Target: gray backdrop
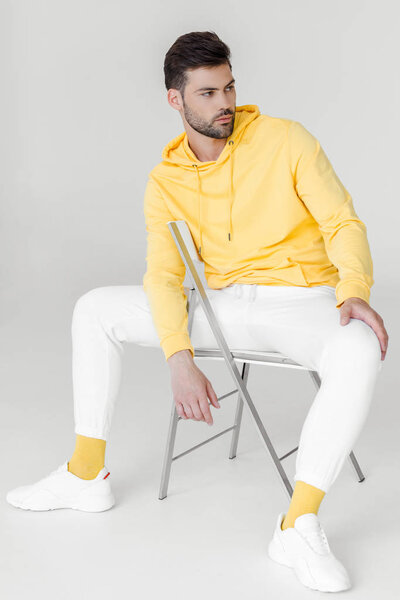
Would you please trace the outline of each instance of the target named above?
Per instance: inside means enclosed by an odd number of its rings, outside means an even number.
[[[0,293],[1,409],[0,431],[2,538],[8,562],[0,580],[8,599],[23,598],[28,584],[32,598],[54,597],[53,578],[65,573],[65,560],[70,574],[58,598],[70,598],[84,588],[84,598],[104,598],[115,585],[115,576],[134,593],[144,589],[170,597],[191,588],[191,598],[203,598],[211,587],[237,599],[250,592],[255,599],[281,585],[281,572],[267,562],[265,546],[279,510],[286,509],[284,491],[246,415],[237,461],[227,461],[229,442],[220,438],[184,463],[173,467],[170,496],[161,503],[157,496],[172,397],[169,388],[169,371],[160,349],[127,347],[122,385],[106,459],[113,476],[120,510],[93,516],[70,511],[31,514],[5,505],[6,490],[41,478],[71,455],[74,447],[71,373],[71,316],[75,302],[85,291],[103,285],[141,284],[145,268],[145,228],[142,207],[147,174],[160,160],[163,145],[183,131],[182,119],[167,103],[162,70],[165,52],[181,33],[213,29],[231,48],[238,104],[258,104],[262,113],[301,121],[320,141],[339,176],[351,195],[358,215],[365,222],[374,263],[371,304],[384,319],[391,340],[371,413],[356,449],[368,479],[360,486],[347,466],[319,511],[345,560],[350,526],[355,528],[347,563],[359,574],[354,597],[373,597],[387,585],[386,599],[394,597],[395,562],[389,563],[396,532],[391,518],[396,510],[399,447],[395,442],[399,414],[396,371],[398,318],[395,308],[400,285],[399,254],[398,140],[399,136],[399,10],[396,1],[298,0],[190,3],[179,0],[140,2],[125,0],[1,0],[0,5],[1,48],[0,141],[1,175]],[[255,395],[269,391],[259,402],[276,444],[284,451],[294,446],[315,389],[304,374],[255,368],[251,385]],[[209,434],[205,424],[184,422],[178,442],[184,448]],[[384,575],[377,565],[365,528],[376,515],[376,537],[386,558]],[[229,374],[214,366],[205,369],[219,394],[230,388]],[[232,422],[233,408],[214,415],[215,430]],[[89,528],[87,546],[77,543],[84,528]],[[287,583],[301,597],[300,583]],[[154,577],[154,559],[163,565]],[[293,456],[285,465],[293,476]],[[216,563],[206,551],[212,543]],[[51,579],[38,580],[44,568]],[[218,512],[228,501],[231,512]],[[195,560],[196,586],[192,587]],[[344,498],[349,511],[342,513]],[[23,563],[23,575],[15,577]]]

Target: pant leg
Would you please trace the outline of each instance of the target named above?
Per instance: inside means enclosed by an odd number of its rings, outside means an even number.
[[[327,286],[304,288],[289,286],[257,286],[257,293],[247,315],[247,323],[257,349],[271,348],[318,372],[321,379],[321,385],[308,412],[302,428],[296,462],[295,481],[299,479],[327,492],[339,474],[361,431],[368,415],[377,378],[382,365],[380,343],[373,329],[361,320],[352,318],[347,325],[340,325],[340,312],[337,308],[334,288]]]
[[[72,318],[72,374],[74,405],[75,433],[90,437],[108,440],[116,401],[120,387],[122,359],[125,341],[131,341],[143,345],[154,346],[158,344],[157,336],[147,308],[145,295],[141,285],[103,286],[90,290],[79,298],[75,305]]]
[[[72,336],[72,374],[74,405],[75,433],[90,437],[108,440],[115,406],[120,387],[122,358],[124,350],[124,343],[133,343],[143,346],[160,348],[159,340],[154,326],[148,301],[142,285],[119,285],[94,288],[80,297],[74,307],[71,330]],[[209,290],[209,297],[229,344],[240,346],[250,344],[247,330],[243,327],[243,302],[237,301],[231,291]],[[202,308],[198,303],[194,312],[191,340],[194,346],[200,348],[219,348],[207,321]],[[242,323],[242,327],[234,326],[237,322]]]

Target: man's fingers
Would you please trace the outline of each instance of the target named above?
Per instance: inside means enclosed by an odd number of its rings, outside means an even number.
[[[372,328],[373,328],[379,340],[382,352],[386,352],[388,343],[388,337],[385,329],[380,326],[380,325],[376,323]]]
[[[196,404],[192,403],[192,405],[186,404],[184,405],[184,409],[187,416],[186,418],[187,418],[198,421],[205,421],[209,422],[211,418],[211,422],[212,424],[211,414],[210,417],[206,418],[204,411],[200,410],[199,404],[198,404],[196,400]],[[208,405],[208,402],[205,403]]]
[[[383,325],[383,322],[375,312],[375,314],[368,311],[365,316],[364,321],[372,328],[376,335],[379,341],[381,348],[382,352],[385,352],[387,348],[387,333]]]
[[[191,404],[184,404],[183,408],[188,418],[199,421],[204,421],[211,425],[213,424],[213,419],[209,407],[208,399],[206,398],[198,400],[193,400]]]
[[[177,413],[184,418],[188,418],[200,421],[204,421],[211,425],[213,424],[213,420],[208,399],[209,397],[213,406],[220,408],[217,396],[214,391],[210,382],[206,379],[206,390],[205,388],[206,395],[188,402],[177,403]]]
[[[376,335],[380,344],[381,349],[382,353],[382,359],[384,359],[387,350],[388,340],[388,335],[384,326],[383,321],[380,316],[376,312],[371,310],[367,310],[356,316],[356,318],[359,318],[365,322],[369,326],[370,326]]]
[[[191,407],[189,404],[185,403],[183,406],[186,414],[189,419],[193,419],[194,417]]]
[[[388,347],[388,343],[389,337],[387,332],[383,324],[383,320],[378,315],[378,319],[374,319],[372,324],[370,325],[374,331],[378,338],[380,344],[381,350],[381,360],[384,361]]]
[[[382,359],[384,359],[388,346],[388,342],[389,338],[388,334],[384,325],[384,321],[378,313],[376,313],[375,326],[371,325],[375,332],[379,340],[383,354]]]
[[[212,403],[216,408],[220,408],[220,404],[219,404],[217,395],[216,395],[211,383],[208,379],[206,383],[208,396],[210,399],[210,400]]]
[[[196,420],[203,421],[204,417],[201,409],[199,405],[199,401],[196,397],[195,399],[191,400],[190,407],[193,414],[193,418]]]
[[[207,397],[200,399],[199,402],[202,412],[204,416],[204,420],[210,425],[214,424],[213,423],[212,415],[211,414]]]
[[[180,403],[176,403],[176,409],[177,413],[181,418],[186,419],[188,418],[185,413],[183,405]]]
[[[381,350],[381,361],[385,358],[388,346],[388,341],[389,337],[385,328],[383,319],[378,313],[365,304],[365,302],[359,303],[360,302],[346,305],[346,301],[340,309],[340,325],[347,325],[352,317],[363,321],[372,328],[378,339]]]
[[[351,313],[351,307],[344,305],[343,305],[340,311],[340,323],[341,325],[345,325],[350,321]]]

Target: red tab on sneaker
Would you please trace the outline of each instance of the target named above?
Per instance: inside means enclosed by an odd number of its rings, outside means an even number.
[[[106,473],[108,474],[102,479],[106,479],[110,474],[110,472]]]

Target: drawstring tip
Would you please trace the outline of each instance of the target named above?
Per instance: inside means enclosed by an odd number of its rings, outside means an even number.
[[[201,247],[199,247],[199,255],[201,255]]]
[[[228,233],[228,238],[229,242],[231,239],[231,235],[232,234]]]

